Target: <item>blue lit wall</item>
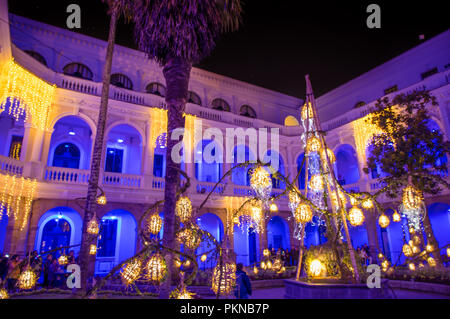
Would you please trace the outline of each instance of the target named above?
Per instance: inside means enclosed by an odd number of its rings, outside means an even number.
[[[434,233],[440,247],[445,245],[450,244],[450,205],[442,203],[433,203],[428,208],[428,212],[432,227]]]
[[[359,175],[358,162],[354,148],[351,145],[345,144],[338,147],[335,154],[336,160],[336,176],[341,185],[357,183],[360,177]]]
[[[9,219],[7,215],[5,209],[2,213],[0,210],[0,217],[1,215],[0,224],[0,253],[3,253],[4,249],[5,240],[7,231],[8,221]]]
[[[277,252],[278,248],[287,249],[291,249],[290,243],[289,228],[287,223],[279,216],[272,217],[267,226],[267,240],[269,249],[274,248]]]

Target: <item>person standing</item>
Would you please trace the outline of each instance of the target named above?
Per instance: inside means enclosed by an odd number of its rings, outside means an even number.
[[[8,273],[6,279],[7,277],[7,286],[8,292],[13,292],[15,288],[20,275],[20,259],[18,255],[14,255],[11,259],[8,264]]]
[[[250,297],[252,293],[252,290],[250,280],[247,274],[243,269],[243,265],[242,263],[238,263],[236,269],[236,282],[235,295],[237,299],[249,299],[249,295]]]
[[[46,259],[43,265],[43,287],[45,288],[49,288],[50,282],[49,278],[50,272],[50,267],[52,263],[53,259],[53,255],[49,254],[48,254]]]

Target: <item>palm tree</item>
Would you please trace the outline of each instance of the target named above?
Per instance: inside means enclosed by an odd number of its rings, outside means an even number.
[[[133,9],[133,20],[135,24],[135,37],[140,49],[147,53],[150,59],[154,59],[162,65],[167,88],[166,95],[166,102],[168,110],[168,124],[167,155],[171,154],[173,146],[179,142],[170,138],[172,132],[177,128],[184,127],[183,113],[187,99],[190,73],[193,64],[197,63],[212,52],[220,35],[228,31],[233,31],[237,29],[240,22],[241,8],[240,0],[141,0],[135,2],[136,4]],[[164,207],[165,219],[163,245],[170,248],[174,248],[176,194],[180,183],[180,164],[174,162],[171,156],[167,156],[164,201]],[[169,295],[173,263],[173,255],[167,254],[168,276],[161,290],[160,298],[168,299]]]
[[[109,6],[109,12],[111,16],[104,68],[102,78],[103,85],[96,133],[91,164],[91,169],[86,201],[83,223],[82,239],[79,259],[81,274],[81,285],[82,293],[85,294],[88,286],[87,280],[93,276],[95,258],[89,254],[89,246],[96,243],[97,237],[88,233],[87,228],[89,221],[93,218],[97,205],[96,198],[97,200],[98,185],[104,145],[104,137],[107,115],[111,70],[115,40],[116,28],[119,17],[123,15],[129,19],[129,11],[134,1],[130,0],[110,0],[106,1]]]

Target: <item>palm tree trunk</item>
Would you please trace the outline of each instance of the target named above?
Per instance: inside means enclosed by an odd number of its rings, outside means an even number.
[[[166,101],[168,109],[168,127],[167,144],[165,188],[164,199],[164,229],[163,242],[164,246],[175,249],[175,213],[176,195],[180,182],[180,176],[179,171],[180,167],[180,163],[175,163],[171,155],[173,147],[180,141],[171,139],[172,133],[176,128],[184,128],[184,121],[183,114],[186,102],[191,68],[192,66],[183,59],[178,57],[173,57],[168,59],[163,68],[163,73],[166,80],[167,91],[166,94]],[[166,261],[168,270],[167,279],[161,286],[160,299],[169,299],[171,281],[173,270],[173,254],[169,252],[166,256]]]
[[[436,262],[437,267],[443,267],[443,262],[439,248],[439,244],[437,241],[432,228],[431,221],[430,222],[428,211],[426,210],[424,214],[423,223],[423,224],[427,238],[427,243],[431,245],[433,248],[433,253],[432,253]]]
[[[81,282],[81,289],[84,296],[89,286],[87,281],[94,273],[95,258],[89,254],[89,248],[90,244],[95,244],[97,237],[86,233],[88,223],[92,218],[97,207],[96,199],[97,195],[100,171],[101,167],[104,144],[104,136],[107,117],[107,112],[110,84],[110,79],[117,23],[118,14],[116,10],[112,10],[106,55],[102,81],[103,81],[101,100],[96,135],[92,156],[91,169],[87,195],[83,225],[82,240],[80,254]]]

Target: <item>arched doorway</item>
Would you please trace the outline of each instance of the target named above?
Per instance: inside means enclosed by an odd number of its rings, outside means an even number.
[[[211,213],[207,213],[195,219],[199,228],[210,233],[219,243],[222,242],[224,234],[224,228],[223,224],[221,220],[217,215]],[[215,245],[209,241],[203,241],[195,253],[199,256],[197,262],[201,269],[211,268],[216,265],[216,259],[215,252],[209,252],[215,248]],[[200,256],[207,253],[207,259],[204,263],[200,260]]]
[[[117,209],[111,211],[102,217],[100,231],[98,239],[97,250],[96,273],[100,275],[108,273],[112,268],[121,262],[133,256],[136,249],[137,223],[132,213],[121,209]]]
[[[277,251],[280,249],[284,250],[286,249],[290,249],[291,245],[290,244],[289,227],[286,221],[282,217],[278,216],[273,216],[270,220],[267,225],[267,246],[269,250],[275,249],[273,250]]]
[[[248,266],[256,263],[259,259],[259,235],[251,226],[250,228],[245,219],[241,217],[241,223],[243,223],[243,227],[236,225],[234,227],[234,251],[236,255],[236,263],[243,263],[243,265]]]
[[[92,131],[89,125],[82,119],[76,116],[67,116],[60,119],[55,123],[50,144],[48,160],[48,166],[72,168],[77,169],[89,169],[90,165],[92,141]]]
[[[351,145],[345,144],[338,147],[336,151],[336,176],[340,184],[343,185],[357,183],[360,178],[357,158],[356,153],[354,149]]]
[[[440,247],[445,245],[450,244],[450,205],[443,203],[434,203],[428,206],[427,212],[428,212],[432,228],[437,241]]]
[[[0,155],[13,158],[20,161],[20,156],[22,152],[22,146],[24,135],[25,130],[24,129],[25,115],[20,115],[17,119],[8,113],[13,112],[13,104],[18,104],[17,100],[11,98],[7,98],[3,106],[4,110],[0,114]]]
[[[35,242],[35,249],[41,254],[60,247],[72,246],[81,244],[82,226],[82,219],[79,213],[70,207],[55,207],[43,214],[38,223],[38,227]],[[72,248],[54,253],[53,255],[57,257],[62,253],[67,253],[71,250],[73,250],[76,256],[81,248],[78,246]]]
[[[141,134],[133,127],[127,124],[121,124],[114,127],[109,131],[106,143],[105,168],[105,172],[140,175],[141,171],[141,167],[143,142]]]

